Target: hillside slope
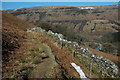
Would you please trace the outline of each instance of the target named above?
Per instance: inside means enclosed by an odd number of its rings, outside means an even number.
[[[110,55],[91,48],[85,48],[80,45],[79,46],[77,42],[75,42],[69,41],[65,39],[64,38],[62,34],[55,33],[49,30],[48,32],[44,30],[39,27],[35,27],[37,28],[33,28],[27,29],[27,31],[32,32],[36,31],[38,32],[42,32],[46,34],[48,35],[46,36],[49,36],[52,41],[56,42],[56,46],[57,48],[57,45],[63,49],[65,48],[71,52],[69,54],[65,52],[66,53],[62,52],[57,54],[56,52],[54,53],[56,56],[56,61],[60,60],[61,61],[64,61],[62,62],[66,64],[64,65],[70,65],[66,63],[74,62],[80,65],[80,66],[84,66],[82,68],[85,72],[87,76],[88,72],[87,70],[89,70],[90,69],[91,59],[95,60],[92,62],[95,63],[91,66],[93,66],[93,71],[92,71],[93,73],[91,74],[95,74],[100,78],[104,78],[117,77],[118,75],[119,64],[119,60],[117,56]],[[51,48],[56,51],[56,48],[54,47],[52,46]],[[52,43],[47,43],[51,46]],[[61,55],[63,58],[59,58]],[[71,62],[65,62],[69,60]],[[96,77],[92,75],[94,79]],[[49,41],[44,41],[47,42]],[[58,52],[60,52],[59,50]],[[61,60],[59,59],[63,59]],[[69,55],[71,56],[68,56]]]
[[[3,46],[2,44],[3,50],[2,49],[3,58],[2,73],[3,73],[2,77],[5,78],[17,78],[15,79],[22,78],[62,78],[66,79],[71,78],[81,78],[78,76],[80,76],[76,71],[70,64],[72,62],[73,62],[79,65],[78,61],[72,60],[71,59],[70,52],[66,49],[61,49],[54,41],[50,40],[48,36],[47,36],[41,32],[31,31],[25,31],[25,30],[30,28],[31,27],[35,27],[35,26],[25,22],[11,15],[4,12],[3,13],[3,24],[2,28],[3,30],[2,34],[3,38]],[[88,74],[89,72],[85,67],[81,65],[84,71],[88,78],[89,76]],[[57,62],[56,60],[57,58]]]
[[[4,12],[2,12],[3,16],[2,14],[3,21],[2,30],[3,28],[2,37],[3,35],[2,42],[3,40],[2,44],[3,50],[2,49],[3,61],[3,78],[26,78],[28,77],[28,73],[32,70],[33,70],[33,67],[35,70],[36,65],[42,62],[43,62],[42,59],[50,57],[45,53],[50,53],[49,50],[48,52],[46,47],[46,50],[42,49],[42,47],[44,47],[44,45],[42,46],[42,44],[38,46],[41,46],[41,47],[42,52],[43,51],[47,51],[45,52],[40,54],[39,53],[38,51],[37,54],[28,54],[28,49],[31,49],[32,51],[32,46],[34,50],[35,49],[39,48],[41,48],[39,47],[34,44],[33,42],[30,46],[29,43],[29,41],[33,39],[29,37],[30,33],[28,36],[27,32],[24,31],[24,29],[28,28],[35,27],[34,25],[24,22],[24,21],[17,18],[11,15]],[[25,62],[26,59],[29,59],[28,62]],[[49,62],[55,61],[53,60]],[[46,77],[45,76],[41,76],[42,77]],[[36,48],[34,46],[35,45],[36,47]],[[46,61],[45,63],[47,64]],[[46,74],[45,72],[44,75]],[[40,76],[39,77],[37,78],[40,78]],[[34,76],[33,78],[35,78]]]
[[[79,43],[90,47],[96,49],[96,48],[103,52],[119,56],[120,54],[118,48],[119,50],[119,45],[120,45],[118,37],[119,36],[118,29],[119,25],[120,27],[118,20],[118,5],[112,5],[108,6],[88,6],[90,7],[84,6],[77,7],[69,6],[49,6],[35,7],[18,9],[10,10],[6,10],[6,12],[18,17],[26,21],[34,24],[43,28],[47,30],[51,30],[54,32],[60,33],[64,35],[65,36],[67,40],[75,41]],[[110,45],[111,47],[108,46]]]
[[[81,74],[80,76],[70,63],[74,63],[81,67],[87,78],[90,78],[89,70],[92,57],[90,56],[94,56],[94,63],[92,72],[92,78],[114,78],[118,76],[118,68],[111,59],[104,58],[104,56],[95,55],[95,54],[91,52],[91,51],[95,52],[94,49],[90,51],[87,48],[82,48],[78,43],[66,40],[60,37],[63,34],[53,33],[52,31],[48,31],[48,32],[41,28],[25,22],[9,14],[3,12],[3,34],[2,32],[3,38],[3,78],[50,78],[62,78],[66,79],[73,78],[80,78]],[[98,54],[99,52],[99,51],[97,52]]]
[[[3,60],[5,56],[8,56],[10,52],[10,53],[16,49],[20,47],[21,43],[23,41],[23,38],[25,38],[25,32],[22,30],[21,26],[23,26],[25,28],[25,26],[24,25],[25,24],[24,21],[21,20],[17,18],[12,16],[13,16],[4,12],[2,12],[2,36],[3,37],[2,40],[3,42],[2,42],[3,50],[2,51],[3,52]],[[18,22],[21,22],[21,23],[18,23]],[[21,23],[24,23],[24,24],[21,24]],[[26,24],[27,26],[28,24]],[[29,26],[28,26],[29,27]],[[4,55],[5,55],[5,56]]]

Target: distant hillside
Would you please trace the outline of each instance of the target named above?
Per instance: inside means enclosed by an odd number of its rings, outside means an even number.
[[[94,23],[97,23],[95,22],[98,21],[98,23],[102,25],[103,24],[107,24],[103,26],[110,25],[108,26],[113,26],[110,21],[114,21],[118,20],[118,6],[116,5],[112,5],[114,6],[97,6],[91,7],[93,6],[89,7],[80,7],[64,6],[52,6],[36,7],[26,8],[10,10],[6,10],[6,12],[18,17],[19,18],[31,23],[32,23],[39,26],[40,23],[43,22],[47,22],[52,23],[56,25],[66,26],[66,27],[71,29],[75,32],[79,32],[84,31],[84,27],[85,26],[86,26],[85,28],[91,29],[93,29],[89,27],[94,27]],[[93,24],[92,22],[92,25],[90,22],[94,20],[96,20]],[[110,29],[114,29],[111,27],[109,27],[108,30]],[[90,24],[89,26],[88,23],[90,23]],[[104,29],[102,28],[101,28],[102,30]],[[107,23],[106,21],[107,19]],[[98,27],[100,27],[99,25]],[[53,31],[55,31],[54,29]],[[105,30],[104,32],[106,32]]]
[[[81,44],[89,46],[93,48],[96,48],[96,44],[102,44],[103,47],[102,47],[101,51],[108,53],[111,53],[115,55],[119,55],[117,50],[118,46],[117,44],[120,44],[117,37],[119,34],[118,35],[118,30],[119,22],[117,21],[118,19],[118,5],[112,5],[108,6],[87,6],[83,7],[83,6],[78,7],[66,6],[52,6],[36,7],[26,8],[10,10],[6,10],[6,12],[18,17],[26,21],[34,24],[43,28],[47,30],[51,30],[54,32],[61,33],[69,40],[80,42],[78,43]],[[108,47],[110,45],[113,47]],[[108,46],[105,45],[107,44]],[[114,50],[111,50],[112,49]]]
[[[117,9],[118,11],[118,6],[116,5],[112,6],[93,6],[92,8],[90,7],[80,7],[64,6],[49,6],[37,7],[25,8],[19,9],[9,10],[5,11],[19,17],[20,18],[25,20],[31,22],[33,21],[35,23],[40,22],[38,21],[43,21],[47,20],[47,21],[51,20],[49,21],[53,20],[51,21],[58,20],[86,20],[84,19],[89,20],[99,18],[107,19],[112,20],[117,20],[118,16]],[[33,20],[34,18],[34,21]]]

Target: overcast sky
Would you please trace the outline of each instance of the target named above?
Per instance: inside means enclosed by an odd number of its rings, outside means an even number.
[[[3,2],[119,2],[120,0],[0,0]]]

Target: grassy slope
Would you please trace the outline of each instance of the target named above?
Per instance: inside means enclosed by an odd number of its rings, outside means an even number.
[[[55,65],[53,63],[52,68],[56,71],[50,72],[51,76],[45,76],[48,77],[56,78],[59,77],[65,77],[65,76],[69,78],[71,76],[77,78],[79,78],[79,76],[77,72],[75,70],[70,64],[70,62],[72,62],[70,55],[70,52],[66,49],[62,49],[58,46],[46,36],[42,33],[38,32],[40,33],[35,32],[31,33],[32,35],[28,32],[24,32],[26,31],[22,30],[28,27],[35,27],[30,24],[26,23],[23,21],[14,17],[9,14],[3,12],[3,34],[2,32],[3,38],[3,74],[3,78],[23,78],[27,78],[29,74],[31,71],[35,71],[36,68],[40,70],[44,68],[41,67],[40,69],[39,66],[44,66],[45,68],[47,72],[51,67],[48,67],[49,64],[44,64],[46,63],[47,59],[54,61],[54,57],[52,60],[49,54],[52,53],[55,55],[59,65],[61,66]],[[28,77],[37,77],[31,74],[32,75]],[[40,77],[42,76],[38,75],[36,76]],[[46,48],[45,45],[47,46],[47,49],[44,48]],[[37,72],[33,72],[33,74],[35,73]],[[51,62],[47,62],[49,63],[51,63]],[[76,60],[75,62],[77,62]],[[43,63],[41,64],[39,63]],[[56,74],[54,75],[52,74]]]
[[[25,38],[25,32],[19,27],[24,25],[23,22],[25,21],[21,21],[21,20],[17,18],[12,16],[12,15],[2,12],[2,35],[3,39],[2,37],[3,43],[2,41],[3,51],[2,49],[3,53],[3,59],[10,54],[7,53],[10,53],[16,49],[20,47],[21,41],[22,43],[23,38]]]
[[[70,77],[70,76],[78,78],[79,76],[74,69],[70,64],[72,62],[74,62],[82,68],[88,78],[89,76],[89,71],[81,64],[76,59],[72,60],[71,57],[71,53],[66,49],[65,48],[61,49],[59,45],[58,45],[54,42],[50,40],[48,36],[44,35],[43,33],[37,32],[26,32],[22,30],[26,28],[25,24],[26,25],[29,25],[26,27],[35,27],[30,24],[26,23],[25,22],[14,17],[8,14],[4,13],[3,14],[3,42],[4,44],[4,41],[8,43],[6,44],[10,44],[10,46],[6,47],[3,45],[3,52],[4,50],[4,49],[10,53],[11,53],[8,58],[7,56],[8,62],[7,60],[5,64],[2,65],[4,66],[3,70],[4,72],[3,77],[29,77],[27,76],[34,78],[44,77],[55,78],[53,77],[59,78],[64,76],[61,75],[65,75],[66,77]],[[55,56],[57,60],[58,64],[55,63],[54,57],[51,57],[50,53],[51,54],[55,54],[51,56]],[[15,45],[15,49],[11,50],[9,50],[11,46]],[[45,73],[50,73],[45,75],[44,76],[44,72]],[[96,77],[96,75],[95,75],[92,77]],[[42,58],[46,57],[45,58],[45,59]],[[31,73],[31,74],[28,73],[32,72]],[[43,74],[41,74],[39,73],[43,73]],[[21,27],[22,25],[22,29]],[[61,70],[62,68],[62,72]],[[42,70],[43,69],[45,70]]]
[[[3,39],[2,37],[3,41],[3,46],[2,44],[3,50],[2,49],[3,57],[3,78],[14,78],[23,77],[27,77],[30,71],[38,65],[36,64],[42,63],[40,62],[44,62],[43,61],[42,57],[43,58],[49,57],[50,56],[46,53],[50,53],[47,48],[43,48],[41,47],[45,47],[40,43],[38,45],[40,46],[38,46],[35,44],[39,41],[32,41],[33,38],[34,40],[34,35],[32,39],[30,35],[31,34],[29,34],[23,30],[26,28],[35,27],[35,26],[15,17],[7,13],[3,12],[2,11],[3,16],[2,14],[3,23],[2,21],[3,25],[2,26],[3,31],[2,33]],[[39,48],[42,48],[41,51],[42,52],[39,52]],[[31,41],[33,42],[30,42]]]
[[[48,36],[41,34],[39,33],[41,32],[29,32],[31,33],[36,36],[34,36],[36,40],[37,38],[39,41],[40,42],[44,44],[46,44],[51,48],[52,52],[55,56],[56,59],[58,63],[62,68],[62,69],[66,69],[63,71],[63,73],[66,77],[70,78],[70,76],[75,78],[79,78],[78,72],[77,74],[76,72],[72,66],[70,64],[71,62],[75,62],[77,65],[81,66],[81,67],[85,73],[88,78],[89,76],[89,71],[84,67],[86,66],[84,66],[77,61],[79,60],[73,59],[72,59],[71,55],[72,56],[70,52],[66,49],[65,48],[61,49],[59,45],[58,45],[54,42],[49,39]],[[92,76],[95,77],[96,77],[96,75]],[[41,69],[43,68],[38,68]],[[37,75],[32,75],[35,76]],[[40,36],[40,40],[39,38]],[[37,73],[39,73],[38,71]]]
[[[3,71],[6,73],[2,76],[7,77],[27,77],[29,72],[29,71],[33,70],[33,72],[28,76],[33,77],[37,77],[35,78],[41,77],[45,77],[43,74],[43,76],[39,74],[41,72],[42,73],[46,73],[49,69],[55,67],[55,69],[53,70],[58,70],[59,66],[58,68],[56,64],[55,66],[53,63],[52,67],[48,67],[51,62],[47,61],[50,60],[54,61],[54,57],[52,60],[50,57],[50,55],[46,55],[46,54],[51,53],[53,53],[57,59],[60,66],[64,69],[63,73],[68,77],[72,76],[73,77],[77,77],[78,79],[79,75],[76,72],[71,66],[69,63],[72,62],[74,62],[81,66],[82,68],[85,72],[88,78],[89,76],[89,71],[82,65],[76,60],[71,60],[71,53],[66,49],[59,49],[61,48],[57,45],[46,36],[42,33],[38,32],[26,32],[22,30],[26,28],[27,25],[28,29],[30,27],[35,27],[35,26],[25,22],[12,16],[8,14],[3,12],[3,48],[3,54],[7,52],[7,53],[11,53],[9,56],[8,62],[4,65],[2,66],[4,66]],[[46,77],[61,77],[61,73],[59,71],[51,71],[50,74],[55,74],[56,72],[56,75],[48,76]],[[48,57],[50,58],[42,59],[42,58],[44,57]],[[37,73],[35,69],[34,71],[33,68],[37,68]],[[39,49],[40,48],[43,50],[39,51]],[[13,47],[11,51],[10,47]],[[40,71],[42,70],[40,69],[46,69],[42,71]],[[6,47],[6,43],[7,45],[9,47]],[[42,67],[42,66],[46,66],[46,67]],[[46,64],[47,62],[48,64],[48,65]],[[13,74],[14,73],[16,74]],[[35,73],[37,74],[34,74]]]
[[[32,27],[36,27],[35,26],[20,19],[19,19],[16,17],[4,12],[3,10],[2,13],[2,24],[3,28],[6,27],[15,28],[19,29],[23,29]]]
[[[3,40],[3,46],[2,44],[3,48],[3,55],[9,55],[6,53],[10,53],[10,50],[12,52],[13,51],[17,48],[19,48],[22,42],[23,38],[25,38],[25,34],[26,35],[24,31],[22,30],[28,27],[36,27],[33,25],[28,23],[23,21],[24,20],[18,19],[18,18],[11,15],[7,13],[3,12],[2,13],[2,28],[3,32],[2,30]]]
[[[19,47],[20,48],[24,45],[23,42],[25,41],[26,35],[25,31],[23,29],[27,28],[28,27],[36,27],[31,24],[27,23],[26,24],[23,20],[16,18],[18,17],[15,17],[7,13],[3,12],[2,13],[2,42],[3,40],[2,45],[3,49],[2,47],[3,62],[3,66],[2,64],[3,68],[3,73],[7,71],[13,71],[14,67],[12,66],[14,66],[14,62],[20,59],[20,57],[25,57],[25,55],[19,51]],[[10,73],[8,72],[9,75],[6,76],[10,76]]]
[[[4,12],[2,13],[3,23],[2,27],[3,31],[2,35],[3,37],[3,46],[2,44],[3,50],[2,49],[3,57],[3,78],[13,78],[17,77],[15,78],[22,77],[27,77],[31,69],[32,70],[36,67],[39,63],[43,62],[42,59],[42,58],[46,58],[47,56],[49,57],[49,55],[46,54],[49,53],[50,53],[47,48],[43,48],[40,50],[44,52],[39,52],[39,48],[44,47],[41,43],[38,44],[39,46],[36,45],[37,41],[32,41],[33,38],[34,40],[34,35],[32,39],[30,35],[31,34],[26,33],[23,29],[32,27],[36,27],[34,25],[27,23],[11,15]],[[30,42],[31,41],[33,42]]]

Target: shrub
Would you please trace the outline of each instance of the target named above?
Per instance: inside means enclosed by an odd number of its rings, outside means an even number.
[[[38,26],[46,30],[47,31],[51,30],[53,26],[51,23],[47,22],[40,22],[39,24],[38,22]]]

